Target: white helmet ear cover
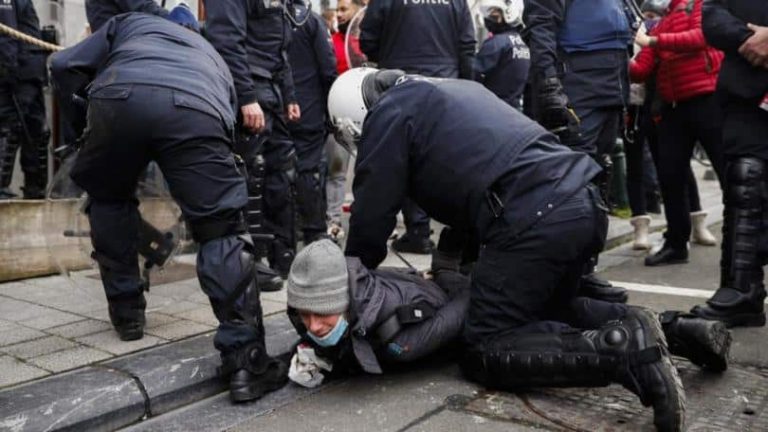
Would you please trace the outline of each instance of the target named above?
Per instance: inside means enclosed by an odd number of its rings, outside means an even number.
[[[361,131],[364,120],[368,110],[363,95],[363,82],[365,77],[370,74],[375,73],[379,69],[371,68],[354,68],[347,71],[338,77],[333,84],[329,92],[328,99],[328,111],[332,124],[338,129],[343,126],[348,129],[350,124],[355,127],[351,130]]]
[[[501,10],[503,15],[504,22],[512,26],[518,26],[523,24],[523,17],[524,5],[523,0],[481,0],[480,5],[480,10],[483,17],[488,19],[491,9],[496,8]]]

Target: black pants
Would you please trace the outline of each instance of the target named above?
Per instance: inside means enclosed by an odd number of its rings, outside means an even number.
[[[690,162],[694,146],[697,141],[702,145],[708,156],[717,175],[721,179],[723,170],[722,123],[721,109],[714,95],[704,95],[673,105],[667,104],[662,111],[662,118],[659,129],[659,140],[657,168],[668,226],[665,235],[665,241],[668,246],[678,249],[685,248],[691,232],[690,212],[691,206],[688,190],[690,182],[680,177],[690,170]]]
[[[240,216],[248,200],[244,176],[238,171],[231,148],[231,134],[220,119],[202,112],[175,105],[172,90],[160,87],[130,85],[102,88],[90,96],[86,139],[72,173],[72,179],[90,195],[88,213],[95,254],[108,258],[109,263],[99,265],[107,298],[132,297],[141,293],[137,251],[140,216],[134,194],[139,177],[150,161],[155,161],[161,169],[173,197],[180,207],[186,221],[191,225],[216,221],[228,221]],[[198,254],[197,273],[202,289],[210,299],[217,316],[223,311],[218,310],[241,280],[249,278],[240,256],[248,246],[238,235],[227,235],[201,244]],[[263,344],[264,334],[244,321],[221,319],[214,343],[223,355],[255,342]]]
[[[571,303],[576,297],[584,265],[603,247],[607,229],[607,218],[604,206],[595,187],[590,185],[579,191],[536,224],[516,237],[509,237],[510,228],[502,217],[496,219],[488,230],[472,275],[469,311],[464,333],[465,341],[471,345],[485,343],[512,330],[545,332],[568,327],[569,322],[585,323],[592,313],[591,306],[585,306],[574,318]],[[593,301],[588,304],[623,312],[624,305],[612,305],[599,301]]]
[[[326,135],[325,130],[310,131],[292,127],[291,132],[295,144],[297,159],[296,198],[297,208],[305,243],[313,241],[326,232],[326,215],[327,205],[325,191],[325,163],[323,159],[323,153]]]
[[[41,83],[35,82],[21,82],[13,85],[13,87],[0,85],[0,143],[0,189],[9,187],[11,180],[17,152],[21,148],[20,164],[25,176],[25,194],[41,199],[47,185],[48,173],[48,146],[49,134],[47,124],[45,107]]]
[[[426,212],[408,198],[406,198],[403,203],[402,211],[407,233],[408,236],[414,238],[429,238],[430,234],[430,219]]]

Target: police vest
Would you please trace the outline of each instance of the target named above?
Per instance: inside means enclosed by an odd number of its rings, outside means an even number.
[[[621,0],[566,0],[567,7],[565,19],[558,36],[558,43],[560,48],[567,53],[606,50],[623,50],[627,48],[632,39],[628,18],[624,10]]]

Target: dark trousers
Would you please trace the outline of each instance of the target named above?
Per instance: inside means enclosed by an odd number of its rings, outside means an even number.
[[[622,107],[609,107],[585,108],[575,107],[575,110],[580,119],[579,136],[574,136],[563,142],[563,143],[574,150],[588,154],[600,163],[602,155],[610,154],[616,144],[619,131],[619,123],[622,111]]]
[[[6,188],[10,185],[17,152],[21,148],[20,164],[25,176],[25,195],[41,198],[44,194],[48,178],[48,146],[49,134],[47,124],[45,107],[41,84],[37,82],[19,82],[10,87],[0,85],[0,141],[4,142],[0,146],[0,189]]]
[[[672,105],[668,104],[662,109],[662,118],[659,128],[659,143],[656,163],[668,226],[665,235],[665,241],[668,246],[678,249],[685,248],[691,232],[690,212],[691,204],[688,190],[690,183],[681,174],[690,176],[690,162],[694,146],[697,141],[702,145],[707,154],[718,177],[722,177],[723,163],[722,130],[722,116],[721,109],[714,95],[705,95]]]
[[[325,130],[309,131],[292,127],[291,133],[295,144],[297,159],[296,197],[297,210],[305,243],[313,241],[326,232],[326,215],[327,205],[325,193],[325,164],[323,156],[326,135]]]
[[[247,201],[246,181],[238,169],[231,148],[231,134],[219,118],[174,104],[173,90],[160,87],[131,85],[107,87],[90,95],[86,139],[72,172],[72,179],[89,194],[90,202],[87,210],[91,227],[91,238],[96,255],[107,258],[99,262],[106,295],[109,299],[141,295],[142,286],[139,275],[137,251],[140,216],[135,191],[139,177],[151,160],[157,162],[168,184],[171,194],[180,207],[186,222],[192,225],[235,220],[240,217]],[[253,326],[242,321],[226,319],[221,307],[241,280],[254,277],[246,271],[241,256],[248,251],[246,242],[238,235],[228,235],[205,242],[199,247],[197,271],[202,289],[210,299],[220,323],[214,342],[223,355],[255,342],[263,345],[264,335]]]
[[[430,234],[430,219],[424,210],[423,210],[410,199],[406,198],[403,203],[402,211],[407,233],[408,236],[414,238],[429,238]]]
[[[604,205],[595,187],[590,185],[573,195],[531,228],[515,237],[508,235],[511,230],[502,216],[494,221],[485,236],[478,260],[473,270],[469,311],[464,333],[466,342],[472,344],[483,343],[514,329],[525,331],[551,331],[551,321],[558,323],[555,327],[562,328],[572,321],[586,320],[592,312],[588,307],[573,319],[571,303],[576,297],[584,265],[603,247],[607,229],[607,218]],[[603,306],[603,302],[593,300],[593,304]]]

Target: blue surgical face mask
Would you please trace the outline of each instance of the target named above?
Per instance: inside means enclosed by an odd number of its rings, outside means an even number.
[[[345,333],[348,327],[348,322],[342,314],[333,329],[329,333],[322,337],[318,337],[307,330],[307,335],[316,343],[320,346],[325,347],[329,347],[337,345]]]
[[[657,19],[645,19],[644,22],[645,23],[646,31],[650,31],[659,23],[660,19],[656,18]]]

